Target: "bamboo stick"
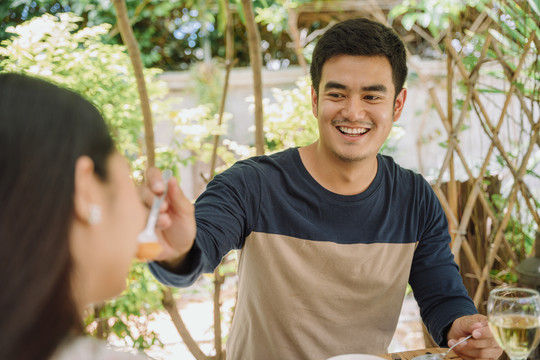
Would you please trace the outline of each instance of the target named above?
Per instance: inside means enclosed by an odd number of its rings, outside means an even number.
[[[512,213],[512,209],[517,198],[518,185],[514,182],[508,201],[503,219],[497,229],[493,244],[490,251],[486,264],[484,267],[474,299],[474,303],[478,306],[481,298],[482,298],[485,285],[488,279],[489,271],[492,266],[499,246],[503,238],[503,234]],[[527,152],[524,156],[518,172],[518,178],[521,178],[525,172],[529,158],[535,145],[536,139],[538,135],[540,127],[540,121],[533,130],[533,134],[530,140]]]
[[[455,174],[455,168],[453,150],[453,145],[455,142],[451,140],[458,134],[454,131],[448,134],[448,144],[447,155],[449,178],[447,193],[450,208],[455,217],[458,218],[458,198]],[[453,124],[454,120],[453,107],[453,85],[454,79],[453,60],[452,56],[447,56],[447,121],[451,129],[454,128]],[[450,223],[451,246],[453,247],[453,245],[456,240],[455,232],[457,231],[456,224]],[[456,263],[459,265],[460,261],[459,252],[454,253]],[[460,236],[458,240],[462,240]]]

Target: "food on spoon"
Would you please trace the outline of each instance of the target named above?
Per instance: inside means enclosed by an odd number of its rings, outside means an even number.
[[[162,250],[162,249],[161,245],[157,242],[139,242],[137,251],[136,255],[137,259],[145,261],[150,260],[154,260],[157,256]]]

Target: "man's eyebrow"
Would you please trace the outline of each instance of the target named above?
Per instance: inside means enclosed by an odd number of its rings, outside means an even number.
[[[360,89],[363,91],[370,91],[377,92],[386,93],[388,90],[386,86],[382,84],[375,84],[371,85],[365,86]],[[337,82],[331,81],[330,81],[326,83],[324,87],[324,91],[326,91],[332,89],[336,89],[345,90],[349,88],[345,85]]]
[[[386,86],[382,84],[373,84],[375,85],[371,85],[363,87],[362,86],[362,91],[372,91],[377,92],[386,93],[388,90]]]
[[[346,88],[348,87],[343,84],[337,82],[331,81],[330,81],[325,84],[324,89],[326,91],[330,89],[348,89]]]

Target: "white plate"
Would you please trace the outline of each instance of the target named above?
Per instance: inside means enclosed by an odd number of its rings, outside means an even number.
[[[345,355],[340,355],[329,358],[326,360],[386,360],[383,358],[378,356],[366,354],[343,354]]]

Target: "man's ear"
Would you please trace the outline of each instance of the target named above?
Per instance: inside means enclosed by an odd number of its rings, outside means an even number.
[[[403,110],[407,95],[407,91],[404,87],[400,92],[396,98],[394,105],[393,123],[397,121],[401,115],[402,111]]]
[[[312,112],[315,117],[318,118],[318,96],[313,86],[311,86],[311,90],[312,108]]]
[[[80,221],[91,225],[91,224],[96,215],[91,213],[96,211],[94,209],[98,201],[96,197],[97,181],[94,171],[94,162],[87,156],[80,156],[77,160],[75,165],[74,208],[76,218]]]

